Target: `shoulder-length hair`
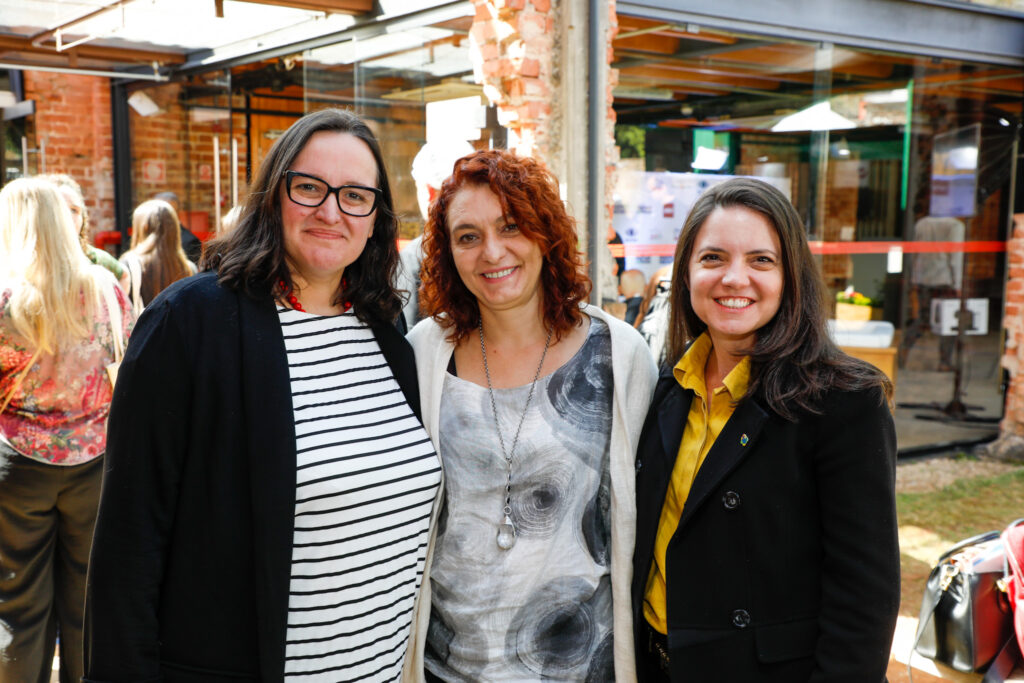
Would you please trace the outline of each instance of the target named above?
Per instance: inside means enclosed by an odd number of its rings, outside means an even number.
[[[102,287],[114,285],[108,273],[90,263],[81,248],[70,211],[53,183],[45,179],[23,178],[8,182],[0,192],[0,279],[12,292],[9,302],[9,313],[14,330],[32,346],[46,353],[52,353],[92,334],[92,322],[99,312]]]
[[[132,296],[141,295],[142,301],[148,303],[170,284],[191,274],[190,264],[181,246],[180,222],[173,207],[166,201],[156,199],[143,202],[133,211],[132,224],[131,253],[138,258],[141,269],[140,291]]]
[[[424,259],[421,268],[421,304],[426,314],[433,317],[442,327],[452,328],[455,342],[461,341],[477,327],[480,316],[479,303],[462,281],[454,265],[448,216],[451,203],[458,192],[466,186],[487,186],[499,198],[505,216],[513,220],[525,237],[539,246],[544,259],[541,274],[544,323],[559,339],[582,320],[580,305],[589,294],[590,286],[577,245],[575,222],[568,214],[559,196],[557,181],[551,173],[537,161],[502,150],[478,151],[457,161],[452,174],[442,185],[439,195],[431,206],[423,240]]]
[[[377,185],[382,194],[375,211],[373,232],[359,257],[346,267],[333,301],[337,305],[347,300],[359,318],[369,323],[391,323],[401,310],[401,298],[393,286],[398,261],[396,220],[389,181],[378,141],[366,123],[354,113],[336,108],[329,108],[305,115],[289,127],[273,145],[258,169],[235,230],[208,243],[202,265],[217,271],[220,284],[255,298],[271,295],[279,297],[294,286],[285,258],[281,209],[281,189],[285,173],[314,134],[323,131],[347,133],[363,141],[371,151],[377,167]]]
[[[801,220],[791,202],[776,188],[765,182],[749,178],[734,178],[714,186],[700,196],[687,216],[676,247],[672,278],[671,305],[666,360],[674,363],[683,355],[687,342],[706,330],[707,326],[695,313],[690,297],[689,266],[697,236],[708,217],[718,208],[743,207],[763,215],[775,230],[780,242],[783,288],[779,309],[773,318],[756,332],[756,341],[748,354],[751,359],[751,376],[746,395],[760,398],[771,409],[786,419],[795,419],[797,411],[819,412],[818,401],[827,389],[861,390],[873,387],[881,388],[887,398],[891,398],[892,384],[882,372],[870,365],[843,354],[828,334],[824,283],[810,250]]]

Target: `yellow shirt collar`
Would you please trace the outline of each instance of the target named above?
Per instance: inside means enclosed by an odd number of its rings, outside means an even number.
[[[693,342],[673,369],[673,374],[678,383],[685,389],[692,390],[700,396],[707,396],[707,389],[705,385],[705,368],[708,357],[712,349],[712,342],[708,333],[704,332]],[[729,393],[733,401],[737,401],[745,395],[748,386],[750,375],[750,360],[747,355],[730,371],[723,381],[724,387]]]

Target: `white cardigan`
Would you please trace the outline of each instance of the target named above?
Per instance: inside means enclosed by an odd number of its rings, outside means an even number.
[[[612,424],[610,439],[611,516],[612,532],[611,571],[614,622],[613,627],[615,676],[617,681],[634,681],[636,677],[631,602],[632,560],[635,535],[635,452],[657,378],[657,371],[651,352],[639,334],[631,327],[594,306],[588,305],[582,309],[588,316],[603,320],[610,330],[613,379]],[[439,454],[439,411],[445,375],[454,349],[446,331],[430,318],[420,322],[407,336],[415,351],[423,422]],[[423,682],[424,652],[430,613],[430,584],[429,575],[436,534],[436,523],[444,488],[442,484],[433,512],[427,560],[420,592],[414,612],[413,628],[403,673],[403,681]]]

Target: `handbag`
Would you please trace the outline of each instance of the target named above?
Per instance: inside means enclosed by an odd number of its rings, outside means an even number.
[[[1006,643],[1012,632],[1012,615],[1009,603],[1001,586],[1006,572],[1002,541],[998,530],[963,540],[945,552],[932,570],[926,584],[917,630],[912,650],[925,657],[943,663],[960,672],[979,672],[991,663]]]
[[[1003,679],[1015,666],[1024,651],[1024,518],[1013,521],[1002,533],[1001,540],[1004,551],[1004,577],[999,586],[1006,593],[1012,613],[1013,628],[1007,642],[996,661],[989,669],[990,674],[995,669],[1006,669]],[[986,683],[1001,679],[986,675]]]
[[[124,354],[124,336],[121,309],[112,288],[103,290],[103,296],[108,313],[108,318],[110,323],[114,356],[114,362],[107,365],[106,370],[112,388],[115,386],[119,367]]]

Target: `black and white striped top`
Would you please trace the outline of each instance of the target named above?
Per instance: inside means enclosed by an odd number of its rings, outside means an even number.
[[[370,329],[351,313],[327,317],[279,308],[289,366],[296,432],[297,482],[285,671],[291,680],[370,681],[398,681],[409,639],[415,596],[422,580],[432,506],[440,481],[440,465],[427,434],[405,399]]]

